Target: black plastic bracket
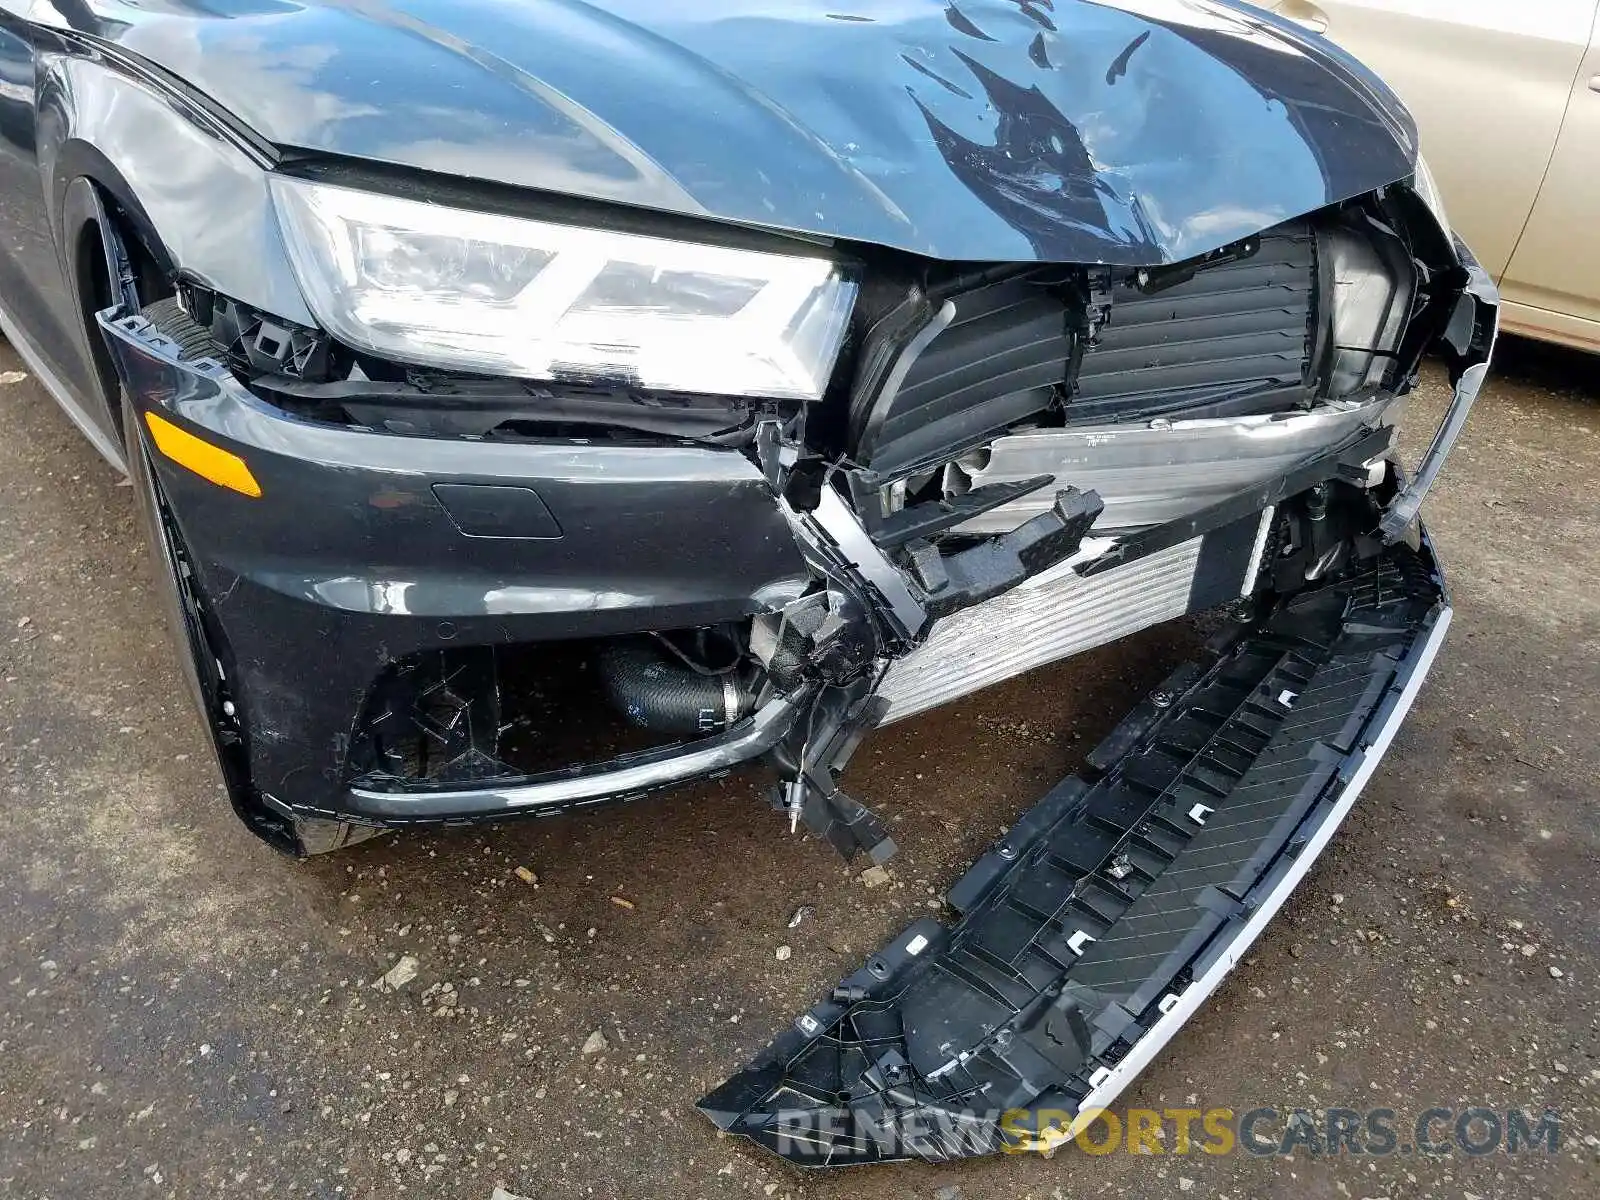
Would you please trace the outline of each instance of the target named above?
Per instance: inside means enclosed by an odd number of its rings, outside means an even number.
[[[1051,510],[1038,515],[1013,530],[951,554],[940,555],[936,565],[923,549],[913,551],[913,562],[923,559],[916,571],[918,582],[926,592],[923,603],[931,618],[940,618],[997,596],[1074,554],[1104,508],[1099,494],[1070,487],[1058,492]]]
[[[961,495],[916,504],[875,521],[868,519],[864,522],[874,541],[885,550],[892,550],[920,538],[928,538],[951,530],[994,509],[1014,501],[1054,482],[1054,476],[1046,474],[1022,480],[1002,482],[981,486]]]
[[[871,693],[873,678],[862,678],[849,685],[827,685],[818,690],[805,719],[797,723],[793,735],[774,752],[781,779],[773,794],[774,807],[790,815],[791,829],[803,822],[809,830],[828,841],[848,861],[863,852],[876,863],[886,862],[898,849],[880,818],[839,788],[836,779],[868,731],[880,721],[887,710],[887,702]]]
[[[1440,345],[1445,352],[1453,389],[1452,400],[1414,474],[1391,503],[1379,522],[1379,535],[1391,545],[1404,539],[1419,515],[1423,503],[1463,427],[1486,378],[1498,332],[1499,292],[1491,277],[1482,269],[1463,242],[1457,237],[1454,248],[1467,274],[1467,283]]]

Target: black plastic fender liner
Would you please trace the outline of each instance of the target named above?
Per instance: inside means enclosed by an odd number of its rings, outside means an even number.
[[[720,1128],[745,1135],[798,1165],[820,1166],[911,1158],[938,1161],[1010,1149],[1053,1149],[1110,1103],[1222,981],[1308,870],[1371,776],[1418,691],[1449,624],[1452,609],[1425,536],[1416,548],[1396,546],[1336,579],[1308,587],[1216,643],[1213,660],[1179,669],[1090,756],[1090,777],[1066,779],[1023,815],[946,895],[960,919],[950,926],[928,917],[908,928],[699,1106]]]

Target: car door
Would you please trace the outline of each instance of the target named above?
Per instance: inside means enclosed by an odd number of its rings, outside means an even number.
[[[1505,303],[1502,318],[1505,327],[1600,351],[1600,21],[1598,17],[1587,53],[1573,85],[1565,119],[1537,201],[1501,284]]]
[[[1417,119],[1423,152],[1441,189],[1451,221],[1486,269],[1498,278],[1505,271],[1535,203],[1546,168],[1551,162],[1574,78],[1587,49],[1597,7],[1596,0],[1266,0],[1266,7],[1326,35],[1368,65],[1397,91]]]
[[[25,337],[58,373],[70,374],[82,361],[76,352],[72,327],[64,318],[65,291],[58,253],[48,217],[35,145],[36,49],[30,29],[13,0],[0,0],[0,302],[15,333]],[[71,382],[80,389],[88,384],[87,377],[72,377]]]

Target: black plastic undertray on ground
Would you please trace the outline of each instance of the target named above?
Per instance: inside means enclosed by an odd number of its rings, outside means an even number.
[[[959,920],[951,927],[929,918],[912,925],[699,1106],[721,1128],[744,1135],[797,1164],[819,1166],[913,1158],[937,1161],[1019,1147],[1050,1149],[1121,1090],[1217,986],[1307,870],[1372,772],[1420,685],[1449,621],[1449,602],[1426,541],[1418,550],[1399,546],[1345,576],[1299,592],[1257,622],[1232,631],[1208,662],[1183,667],[1126,718],[1090,758],[1090,777],[1066,779],[1021,817],[947,894]]]

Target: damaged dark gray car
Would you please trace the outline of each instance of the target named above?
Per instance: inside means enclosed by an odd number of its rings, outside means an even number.
[[[779,819],[879,862],[895,849],[880,821],[835,781],[872,730],[1036,666],[1186,614],[1226,607],[1231,630],[1126,719],[1087,768],[1031,808],[949,894],[958,921],[911,927],[702,1105],[713,1119],[802,1164],[934,1158],[1056,1143],[1130,1079],[1220,980],[1324,846],[1403,719],[1449,624],[1450,603],[1417,513],[1483,381],[1496,331],[1496,289],[1450,229],[1403,107],[1375,77],[1322,39],[1252,8],[1192,0],[960,0],[955,4],[574,3],[0,3],[0,325],[96,446],[135,480],[178,643],[237,813],[257,835],[293,854],[332,850],[388,827],[563,813],[760,763]],[[1392,423],[1428,352],[1447,362],[1456,395],[1416,473],[1401,472]]]

